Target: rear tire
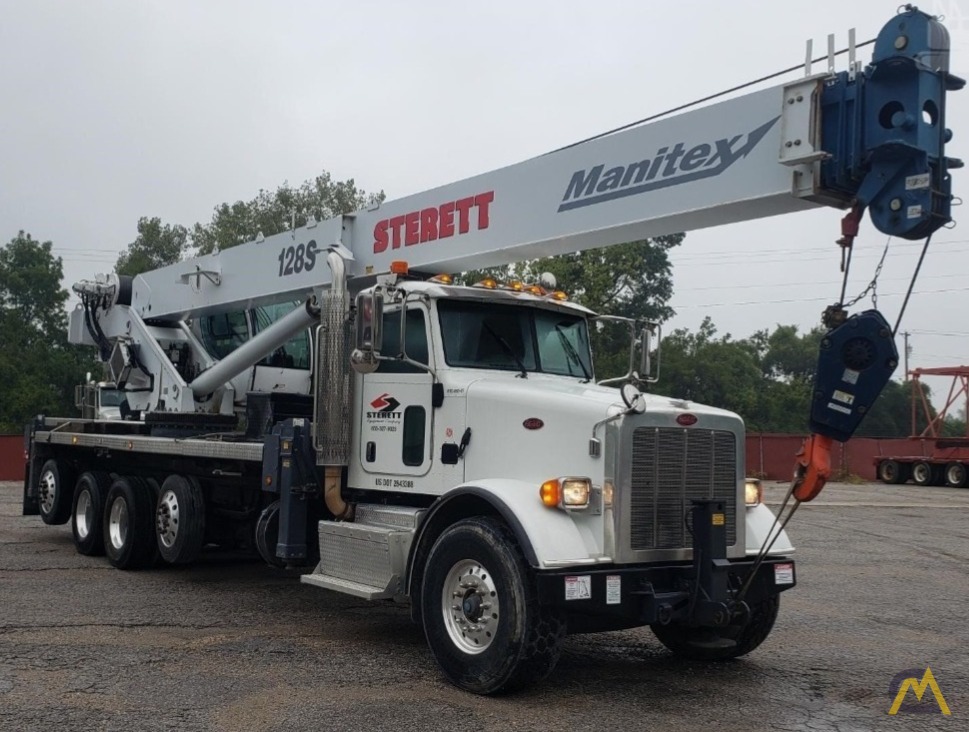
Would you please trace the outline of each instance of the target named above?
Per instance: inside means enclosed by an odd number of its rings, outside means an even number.
[[[45,524],[52,525],[63,525],[71,518],[74,492],[74,475],[70,467],[62,462],[54,459],[49,459],[43,464],[38,479],[37,492],[39,513]]]
[[[878,465],[878,476],[881,481],[887,484],[900,484],[906,481],[906,466],[894,460],[883,460]]]
[[[549,675],[557,662],[567,627],[560,615],[539,604],[533,581],[514,536],[507,527],[493,518],[477,517],[460,521],[444,531],[434,544],[427,559],[421,591],[423,625],[429,646],[444,675],[459,688],[478,694],[492,694],[511,691],[539,681]]]
[[[173,564],[186,564],[194,561],[198,556],[204,543],[205,531],[205,503],[201,488],[196,478],[171,475],[162,484],[155,507],[153,520],[155,540],[162,558],[167,562]]]
[[[99,556],[104,554],[103,525],[104,502],[112,481],[109,474],[101,472],[85,472],[79,477],[75,487],[72,514],[72,533],[75,547],[79,554],[89,556]]]
[[[106,498],[103,517],[104,549],[110,563],[120,569],[138,569],[148,566],[152,559],[154,536],[151,486],[145,481],[136,477],[119,477],[112,483]]]
[[[718,635],[737,641],[734,647],[719,648],[709,647],[701,644],[710,637],[710,630],[679,625],[652,625],[651,629],[660,642],[676,655],[692,660],[718,662],[737,658],[747,654],[755,649],[768,637],[775,623],[779,609],[779,596],[775,595],[752,607],[750,621],[739,630],[722,629]]]
[[[927,486],[932,485],[936,477],[936,472],[935,468],[931,463],[924,461],[920,461],[913,464],[912,469],[912,479],[915,484],[921,486]]]
[[[965,486],[969,480],[969,471],[964,463],[952,462],[945,467],[945,484],[951,487],[955,487],[960,488]]]

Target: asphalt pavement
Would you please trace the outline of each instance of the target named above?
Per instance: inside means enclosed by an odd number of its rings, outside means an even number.
[[[123,572],[74,551],[69,526],[47,527],[36,517],[20,517],[20,484],[0,482],[0,730],[509,730],[852,730],[969,729],[969,632],[965,629],[969,591],[969,489],[830,484],[816,502],[801,506],[790,526],[798,563],[798,587],[783,595],[778,623],[765,644],[744,659],[720,665],[675,660],[646,629],[569,637],[554,676],[538,687],[503,698],[482,698],[459,691],[443,681],[406,607],[389,603],[370,603],[299,584],[297,576],[236,556],[210,552],[192,567]],[[901,712],[890,717],[892,683],[923,672],[929,665],[951,714],[942,716],[930,687],[913,712],[911,691]],[[784,497],[785,486],[767,483],[765,500],[774,505]]]

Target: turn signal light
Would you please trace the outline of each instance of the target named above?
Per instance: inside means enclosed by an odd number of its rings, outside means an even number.
[[[390,271],[392,274],[403,275],[407,275],[409,271],[409,267],[406,261],[399,260],[395,260],[390,263]]]
[[[560,485],[558,479],[553,479],[544,482],[541,486],[540,490],[540,494],[542,502],[546,507],[553,508],[558,506],[560,502]]]

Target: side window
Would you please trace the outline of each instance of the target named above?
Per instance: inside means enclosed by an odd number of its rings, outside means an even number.
[[[403,436],[402,459],[404,464],[410,466],[418,466],[424,463],[425,447],[424,443],[426,422],[426,412],[424,406],[409,406],[404,410],[403,423]]]
[[[248,340],[248,327],[244,310],[239,312],[222,313],[200,318],[199,322],[203,344],[208,352],[213,356],[219,359],[223,359]]]
[[[405,343],[406,355],[418,363],[429,364],[427,333],[425,315],[423,309],[407,310],[405,322]],[[384,314],[382,323],[383,335],[382,355],[393,356],[400,354],[400,312],[396,311]],[[421,369],[402,361],[381,361],[377,373],[422,373]]]
[[[285,368],[310,369],[310,346],[309,331],[303,331],[260,361],[260,365]],[[259,307],[252,310],[255,329],[254,335],[268,328],[301,304],[298,303],[284,303],[274,305]]]

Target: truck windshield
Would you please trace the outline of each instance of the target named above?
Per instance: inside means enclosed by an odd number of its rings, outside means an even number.
[[[450,366],[539,372],[591,379],[592,369],[587,324],[583,317],[540,308],[456,300],[438,300],[438,309],[446,361]]]
[[[125,398],[124,392],[119,390],[102,388],[100,391],[100,403],[102,407],[118,407]]]

